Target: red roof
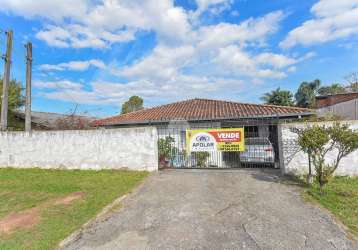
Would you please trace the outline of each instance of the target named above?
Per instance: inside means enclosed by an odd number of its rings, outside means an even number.
[[[169,104],[128,113],[94,121],[95,126],[117,125],[126,124],[143,124],[151,122],[160,122],[174,120],[185,120],[189,121],[198,120],[217,120],[224,119],[247,118],[260,117],[293,116],[313,114],[313,111],[309,109],[294,107],[269,105],[255,104],[250,104],[218,100],[200,99],[193,99]]]
[[[321,96],[317,96],[316,99],[317,108],[321,108],[331,106],[339,103],[346,102],[351,100],[358,99],[358,92],[355,92],[351,93],[342,93],[331,95]]]

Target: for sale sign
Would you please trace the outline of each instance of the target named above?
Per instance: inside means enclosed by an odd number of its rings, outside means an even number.
[[[221,151],[233,152],[236,151],[245,151],[244,136],[244,128],[226,128],[224,129],[206,129],[190,130],[186,130],[186,136],[187,150],[190,152]]]

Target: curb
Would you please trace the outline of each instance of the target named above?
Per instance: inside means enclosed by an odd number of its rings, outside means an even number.
[[[315,208],[325,213],[329,216],[333,224],[334,224],[339,228],[341,229],[348,239],[352,241],[353,243],[358,244],[358,237],[352,233],[348,227],[349,226],[344,225],[342,221],[332,212],[328,209],[326,208],[317,201],[312,198],[307,200],[303,195],[304,190],[301,190],[300,192],[300,196],[303,202],[310,205]]]
[[[103,208],[101,212],[84,224],[70,235],[59,243],[58,246],[54,249],[60,250],[62,249],[71,243],[72,243],[76,241],[81,238],[82,235],[84,230],[98,222],[104,217],[115,207],[119,205],[126,198],[128,194],[124,194],[126,195],[121,196],[113,201],[112,203]]]
[[[144,184],[150,180],[152,175],[158,174],[158,171],[154,173],[153,172],[151,173],[135,187],[127,193],[121,196],[116,199],[110,204],[106,206],[93,218],[88,221],[75,231],[59,243],[55,249],[56,250],[61,250],[68,245],[75,242],[80,239],[84,231],[102,220],[106,218],[106,216],[110,213],[112,209],[121,204],[122,201],[130,195],[134,194],[143,187]]]

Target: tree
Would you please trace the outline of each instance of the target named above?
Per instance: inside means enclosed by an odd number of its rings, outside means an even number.
[[[20,108],[24,105],[25,99],[22,93],[23,88],[20,82],[19,82],[14,79],[10,81],[9,86],[8,107],[8,127],[12,129],[19,130],[23,130],[24,126],[23,122],[21,122],[15,117],[14,112],[15,110]],[[0,110],[1,110],[3,90],[3,80],[4,79],[0,78]]]
[[[307,129],[299,130],[298,133],[299,137],[298,138],[298,143],[302,151],[306,153],[308,156],[308,163],[309,169],[307,177],[307,183],[310,184],[313,182],[312,165],[311,167],[312,157],[312,153],[317,146],[318,145],[316,144],[321,145],[320,139],[321,140],[323,140],[322,144],[326,143],[326,135],[320,136],[322,131],[321,132],[321,128],[318,128],[314,129]],[[318,140],[316,137],[318,134]]]
[[[294,104],[292,98],[293,98],[293,94],[289,91],[284,90],[280,90],[280,88],[277,88],[277,89],[270,92],[264,94],[261,98],[266,104],[278,105],[285,106],[293,106]]]
[[[328,86],[324,86],[318,89],[318,94],[323,95],[330,95],[342,93],[345,93],[346,91],[345,86],[344,88],[341,84],[335,83]]]
[[[320,80],[317,79],[311,82],[302,82],[299,87],[295,95],[296,103],[297,106],[307,108],[314,108],[315,106],[315,97],[317,94],[320,84]]]
[[[350,90],[353,92],[358,92],[358,72],[353,72],[351,73],[345,77],[345,78],[349,85]]]
[[[124,102],[122,106],[121,114],[124,114],[139,110],[143,109],[143,99],[141,97],[137,96],[131,96],[128,101]]]
[[[320,187],[321,193],[322,193],[324,187],[329,181],[338,167],[341,160],[348,155],[358,149],[358,132],[350,129],[348,125],[343,125],[337,122],[330,127],[320,126],[315,126],[304,129],[299,136],[299,144],[304,152],[309,152],[312,158],[312,162],[315,168],[316,175],[316,179]],[[328,153],[335,154],[334,160],[331,162],[326,162],[326,157]]]
[[[10,81],[9,86],[8,106],[9,111],[14,111],[14,110],[19,108],[24,105],[24,97],[22,94],[23,87],[22,87],[21,83],[14,79]],[[3,88],[3,80],[4,79],[0,78],[0,101],[2,101],[2,97],[3,93],[2,94]],[[2,102],[0,102],[0,107],[1,109]]]

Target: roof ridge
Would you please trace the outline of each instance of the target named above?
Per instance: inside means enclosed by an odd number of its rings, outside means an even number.
[[[158,108],[172,105],[180,103],[182,103],[195,100],[196,98],[192,99],[189,99],[175,102],[166,104],[158,105],[153,107],[145,108],[138,110],[123,114],[119,114],[100,119],[96,119],[99,120],[104,120],[113,118],[117,117],[122,116],[122,117],[135,114],[146,111],[151,110]]]
[[[191,100],[200,100],[215,101],[219,101],[227,103],[242,104],[246,105],[263,106],[270,107],[287,108],[292,108],[302,110],[310,110],[312,109],[299,107],[293,106],[285,106],[281,105],[265,104],[250,103],[244,102],[231,101],[218,99],[214,99],[200,98],[195,98]]]

